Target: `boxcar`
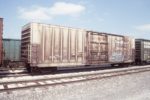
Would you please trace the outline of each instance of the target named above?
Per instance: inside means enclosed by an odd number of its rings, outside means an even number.
[[[87,41],[88,41],[87,48],[87,60],[89,64],[100,64],[107,63],[112,65],[121,65],[121,66],[133,63],[135,58],[134,54],[135,48],[135,39],[134,39],[130,37],[119,35],[112,34],[99,32],[87,31],[88,38]]]
[[[135,44],[136,50],[136,55],[134,56],[136,56],[135,60],[137,64],[145,64],[150,62],[150,40],[142,39],[136,39],[135,43],[136,45]]]
[[[59,26],[55,25],[51,25],[36,23],[32,23],[25,25],[22,30],[21,49],[21,59],[26,62],[32,67],[36,66],[41,67],[56,67],[71,66],[84,65],[86,64],[85,51],[86,53],[85,49],[86,43],[85,45],[86,31],[83,29],[78,29],[66,27]]]
[[[88,65],[110,64],[115,64],[130,63],[134,62],[134,53],[133,53],[135,48],[134,43],[135,43],[133,38],[128,37],[119,35],[115,35],[104,33],[89,31],[82,29],[73,28],[60,26],[56,25],[52,25],[37,23],[30,23],[22,27],[21,51],[21,59],[26,62],[31,68],[38,67],[64,67]]]
[[[21,40],[17,39],[3,39],[3,46],[4,52],[4,56],[3,60],[18,61],[20,61],[20,56],[21,58],[20,54],[21,50],[20,51],[21,45]]]
[[[3,39],[3,63],[5,67],[7,65],[11,62],[20,62],[21,61],[20,56],[21,58],[20,54],[21,50],[21,40],[17,39]]]
[[[0,67],[2,65],[2,61],[3,57],[2,59],[3,55],[3,51],[2,44],[2,40],[3,28],[3,18],[0,18]]]

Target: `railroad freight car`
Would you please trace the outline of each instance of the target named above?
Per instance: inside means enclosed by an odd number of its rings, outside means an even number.
[[[87,51],[86,55],[87,55],[86,59],[88,64],[100,64],[107,63],[113,65],[111,66],[117,65],[122,66],[132,64],[135,60],[134,61],[135,57],[134,55],[135,47],[135,39],[132,38],[127,36],[118,35],[106,33],[99,32],[87,31],[87,46],[86,44]]]
[[[2,64],[2,58],[3,60],[2,56],[3,58],[3,53],[2,40],[3,28],[3,18],[0,18],[0,67]]]
[[[150,40],[142,39],[136,39],[135,42],[136,46],[135,44],[136,50],[136,52],[135,57],[136,55],[135,60],[136,64],[145,64],[150,63]]]
[[[88,31],[87,30],[74,28],[52,25],[37,23],[30,23],[22,27],[21,51],[21,59],[27,63],[30,69],[48,67],[62,67],[81,66],[90,65],[109,64],[113,64],[111,65],[119,64],[130,63],[134,62],[134,50],[135,48],[134,43],[135,43],[133,38],[127,37],[119,35],[115,35],[104,33]]]
[[[21,59],[29,64],[27,65],[31,67],[29,68],[35,68],[35,66],[42,68],[43,67],[64,67],[75,66],[80,65],[78,66],[85,65],[86,63],[85,46],[87,45],[85,43],[86,39],[86,31],[83,29],[78,29],[66,27],[51,25],[36,23],[32,23],[25,25],[22,29],[21,49]]]
[[[17,39],[3,39],[3,50],[4,48],[3,53],[3,64],[5,67],[11,63],[14,62],[20,62],[21,61],[20,56],[21,58],[20,54],[21,50],[21,40]]]

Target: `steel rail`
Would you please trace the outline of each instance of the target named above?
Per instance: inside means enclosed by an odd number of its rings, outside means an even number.
[[[63,77],[51,78],[41,79],[21,81],[10,82],[6,82],[0,83],[1,86],[2,84],[5,88],[4,89],[0,89],[0,92],[6,92],[15,90],[26,89],[34,87],[37,87],[52,86],[66,84],[81,82],[92,80],[102,79],[107,78],[115,77],[116,76],[120,76],[132,74],[145,72],[150,71],[150,67],[145,67],[147,68],[142,68],[130,69],[115,71],[109,72],[97,73],[93,74],[95,73],[82,75],[67,76]],[[26,85],[22,87],[8,88],[8,85],[13,84],[31,83],[32,82],[37,83],[33,85],[27,85],[26,87]],[[56,81],[52,83],[50,83],[41,84],[38,82],[44,82],[47,81]],[[63,81],[65,82],[61,81],[63,79],[69,79],[65,81]],[[74,80],[73,79],[73,78],[78,78]]]

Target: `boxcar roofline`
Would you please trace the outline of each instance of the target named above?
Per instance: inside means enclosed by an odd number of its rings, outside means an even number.
[[[109,35],[115,36],[124,37],[124,35],[115,34],[104,32],[92,31],[87,30],[89,31],[86,32],[91,32],[96,33]]]
[[[134,39],[137,41],[146,41],[150,42],[150,40],[146,39]]]
[[[124,37],[124,35],[114,34],[105,32],[101,32],[89,30],[82,28],[76,28],[67,26],[59,25],[53,24],[55,25],[51,24],[47,24],[46,22],[46,24],[44,23],[34,22],[30,22],[23,26],[23,27],[27,26],[33,23],[44,25],[50,25],[54,26],[65,27],[73,29],[81,29],[86,31],[87,32],[92,32],[105,34],[110,35],[122,37]]]
[[[13,39],[7,38],[3,38],[3,40],[12,41],[10,40],[21,41],[21,39]]]
[[[50,24],[37,22],[30,22],[26,24],[22,27],[24,28],[24,27],[34,23],[36,24],[45,25],[58,26],[56,27],[60,26],[58,27],[62,27],[67,28],[65,27],[72,29],[73,29],[86,30],[87,32],[87,29],[83,28],[77,28],[66,26],[54,24]]]

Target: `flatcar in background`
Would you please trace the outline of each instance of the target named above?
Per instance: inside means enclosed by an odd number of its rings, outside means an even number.
[[[30,23],[22,27],[21,44],[21,57],[22,61],[26,62],[30,71],[42,68],[49,67],[54,68],[61,67],[65,67],[93,65],[107,64],[111,64],[112,66],[117,64],[118,65],[130,64],[134,62],[135,58],[134,52],[135,50],[135,42],[133,38],[125,36],[106,33],[100,32],[96,32],[83,29],[81,29],[66,27],[55,25],[44,24],[38,23]]]
[[[150,63],[150,40],[142,39],[136,39],[136,44],[135,42],[136,46],[135,44],[136,50],[136,56],[135,54],[136,57],[135,58],[136,64],[146,64]]]

